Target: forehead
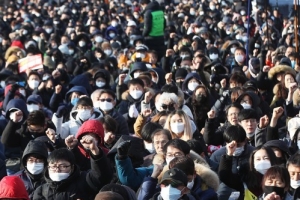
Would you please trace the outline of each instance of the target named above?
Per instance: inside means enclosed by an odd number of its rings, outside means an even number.
[[[173,146],[168,146],[167,151],[167,153],[174,153],[172,154],[176,153],[180,153],[184,154],[182,151]]]
[[[111,97],[112,99],[112,95],[111,95],[107,93],[103,93],[99,96],[102,97]]]
[[[300,166],[298,166],[293,164],[289,164],[288,169],[289,172],[300,172]]]
[[[254,157],[268,156],[266,150],[262,149],[258,150],[254,155]]]
[[[58,165],[65,164],[63,165],[68,165],[71,163],[65,160],[58,160],[56,161],[55,161],[48,163],[54,165],[54,164]]]
[[[153,140],[157,141],[158,140],[168,140],[167,136],[164,134],[158,134],[160,135],[155,135],[153,138]]]

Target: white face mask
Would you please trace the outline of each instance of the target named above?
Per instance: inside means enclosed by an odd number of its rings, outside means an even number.
[[[69,49],[69,53],[71,56],[74,52],[74,50],[73,49]]]
[[[51,28],[48,28],[44,30],[49,34],[53,31],[52,30]]]
[[[209,56],[211,60],[214,60],[218,58],[218,54],[210,54]]]
[[[95,40],[97,43],[101,43],[103,40],[104,39],[100,36],[96,36],[95,39]]]
[[[195,11],[190,11],[190,15],[194,16],[195,15]]]
[[[155,149],[153,143],[148,143],[144,142],[145,149],[149,151],[151,154],[155,152]]]
[[[112,50],[110,49],[106,49],[108,50],[104,50],[104,53],[108,56],[110,56],[112,54]]]
[[[204,15],[204,11],[200,11],[199,14],[200,16]]]
[[[161,190],[160,194],[163,199],[164,200],[178,200],[181,196],[181,191],[178,189],[171,186],[171,184],[165,187],[161,188]]]
[[[194,179],[190,182],[188,182],[187,187],[188,188],[191,190],[193,188],[194,184]]]
[[[209,6],[210,10],[213,10],[211,11],[215,10],[215,6]]]
[[[188,88],[190,91],[194,91],[197,86],[199,86],[199,83],[195,82],[191,82],[189,83],[188,84]]]
[[[99,104],[99,108],[104,111],[109,111],[113,109],[113,104],[111,102],[103,101],[105,102],[100,102]]]
[[[119,24],[115,21],[112,21],[111,25],[114,27],[115,27]]]
[[[140,74],[139,72],[135,72],[134,74],[134,78],[138,78]]]
[[[5,89],[6,86],[5,81],[2,81],[0,82],[1,88]]]
[[[105,86],[106,83],[101,81],[96,81],[96,86],[100,88],[104,86]]]
[[[53,172],[49,172],[49,176],[51,180],[57,182],[67,179],[70,175],[69,173],[61,173]]]
[[[300,185],[300,180],[296,181],[292,180],[290,180],[290,184],[293,189],[297,189]]]
[[[236,39],[239,40],[243,39],[242,38],[242,36],[240,35],[236,35]]]
[[[139,58],[144,59],[145,58],[145,54],[137,52],[136,54],[136,58]]]
[[[245,109],[251,109],[251,105],[247,103],[243,102],[245,103],[241,103],[241,106]]]
[[[43,76],[42,80],[45,81],[49,78],[51,77],[47,75],[45,76]]]
[[[84,47],[86,45],[85,41],[79,41],[79,43],[78,43],[80,47]]]
[[[139,90],[134,90],[130,92],[130,94],[134,99],[138,99],[142,96],[143,92]]]
[[[40,82],[36,80],[30,80],[28,83],[29,87],[32,89],[34,89],[38,87]]]
[[[205,41],[206,44],[210,44],[211,42],[212,41],[208,39],[206,40]]]
[[[269,160],[263,160],[255,162],[255,167],[254,165],[255,170],[262,174],[263,175],[265,174],[267,170],[271,167],[271,164]]]
[[[27,167],[28,172],[29,172],[34,175],[36,175],[42,173],[44,169],[44,163],[30,163],[32,164],[27,164],[26,169]]]
[[[78,112],[76,118],[79,119],[83,120],[84,121],[88,120],[91,116],[91,110],[78,110]]]
[[[72,10],[72,13],[75,14],[77,13],[77,10]]]
[[[298,139],[297,144],[298,149],[300,149],[300,139],[299,141]]]
[[[230,50],[232,54],[234,54],[236,49],[235,47],[232,47]]]
[[[185,127],[184,125],[185,124],[181,122],[179,123],[171,123],[171,131],[176,134],[182,133],[183,132]]]
[[[114,38],[115,37],[115,33],[109,33],[109,37],[112,38]]]
[[[244,150],[244,146],[240,147],[237,147],[234,152],[233,155],[234,156],[240,156]]]
[[[242,41],[246,43],[248,41],[248,37],[246,36],[242,36]]]
[[[26,97],[26,93],[24,89],[19,89],[20,94],[21,94],[25,97]]]
[[[235,59],[238,63],[243,63],[244,61],[244,56],[242,55],[237,55],[236,54]]]
[[[39,110],[39,106],[36,104],[31,104],[26,106],[28,107],[27,108],[28,112],[32,112],[38,110]]]

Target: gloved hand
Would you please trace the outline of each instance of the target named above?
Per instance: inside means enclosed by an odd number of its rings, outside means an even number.
[[[117,152],[118,156],[120,159],[124,159],[128,154],[129,149],[131,145],[131,141],[129,140],[125,141],[124,141],[119,144],[117,148]]]
[[[58,107],[56,114],[57,117],[60,118],[67,112],[67,107],[64,105],[62,105]]]
[[[128,113],[129,117],[133,118],[137,118],[139,113],[138,112],[136,108],[135,104],[134,104],[130,106]]]

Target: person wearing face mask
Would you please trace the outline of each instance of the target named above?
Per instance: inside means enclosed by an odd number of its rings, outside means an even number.
[[[297,153],[296,153],[290,157],[286,164],[287,169],[290,175],[290,186],[291,186],[288,192],[289,192],[289,194],[294,196],[295,198],[299,198],[300,196],[300,180],[299,173],[298,173],[300,170],[300,155],[298,151]]]
[[[245,150],[241,153],[240,149],[240,143],[234,140],[227,144],[225,148],[227,153],[221,157],[219,168],[219,176],[221,181],[229,187],[240,192],[239,200],[241,200],[248,196],[253,196],[258,198],[263,192],[262,188],[260,184],[263,178],[263,176],[270,167],[277,164],[277,160],[275,155],[271,148],[266,147],[262,147],[255,150],[251,153],[249,161],[244,162],[240,165],[239,170],[238,168],[239,173],[234,173],[232,169],[235,161],[236,157],[240,157],[241,160],[241,156],[236,156],[237,153],[242,154],[247,150],[247,145],[243,146]],[[239,163],[242,163],[240,160],[239,159]],[[244,134],[245,137],[245,131]]]
[[[13,175],[19,176],[22,180],[26,188],[28,194],[31,199],[32,199],[34,190],[42,184],[45,183],[44,174],[45,168],[46,170],[47,162],[48,152],[45,144],[39,141],[30,141],[27,145],[24,151],[22,158],[22,163],[24,167],[25,168]]]
[[[80,127],[86,121],[92,119],[98,119],[102,117],[103,117],[103,115],[101,111],[97,109],[94,109],[92,100],[88,97],[84,96],[79,98],[76,105],[75,104],[74,110],[70,112],[70,120],[66,122],[63,123],[63,117],[58,116],[57,113],[53,114],[52,120],[55,125],[57,128],[57,132],[60,136],[63,140],[64,139],[70,135],[76,135],[77,132]]]
[[[277,159],[278,159],[278,164],[285,166],[287,161],[289,158],[291,154],[291,153],[288,146],[286,142],[282,140],[268,140],[263,146],[272,148],[275,154]]]
[[[231,64],[230,68],[231,72],[233,68],[239,68],[244,70],[244,66],[247,66],[246,59],[246,52],[245,48],[239,47],[237,47],[234,52],[234,60]]]
[[[109,84],[110,82],[110,75],[108,71],[104,69],[101,69],[99,70],[95,73],[93,78],[95,82],[95,89],[108,89],[110,90],[111,88]]]
[[[101,188],[105,185],[109,183],[113,176],[113,173],[110,166],[109,162],[101,148],[97,146],[97,142],[95,138],[91,137],[86,138],[82,138],[80,143],[84,148],[89,149],[88,156],[90,157],[91,169],[87,172],[80,171],[79,167],[76,164],[75,158],[72,152],[64,148],[55,150],[49,155],[48,160],[48,168],[45,172],[45,178],[47,183],[40,186],[34,192],[33,199],[35,200],[47,198],[50,200],[63,199],[71,196],[78,199],[93,199]]]
[[[39,95],[33,94],[31,95],[27,98],[27,108],[28,112],[31,112],[36,110],[40,110],[44,112],[46,116],[47,119],[52,119],[53,112],[49,109],[45,108],[43,104],[42,99]]]
[[[116,97],[115,93],[110,90],[104,90],[106,89],[98,90],[100,89],[96,90],[91,94],[91,98],[93,102],[94,108],[101,110],[104,116],[111,116],[118,124],[115,131],[114,132],[114,141],[110,144],[107,146],[112,146],[112,144],[116,141],[123,135],[127,135],[129,134],[129,130],[127,122],[123,115],[118,112],[115,108],[116,104]]]
[[[114,26],[112,25],[108,27],[105,32],[105,38],[109,41],[113,40],[118,34],[117,33],[117,28]],[[113,23],[113,24],[117,26],[117,24]]]
[[[193,93],[196,87],[202,84],[202,82],[200,76],[196,73],[189,73],[186,77],[182,85],[182,90],[185,94],[185,99],[186,99],[191,96],[192,96]]]
[[[256,113],[258,118],[262,117],[263,115],[262,111],[259,106],[260,102],[261,101],[259,97],[255,92],[251,91],[246,91],[240,95],[236,100],[235,102],[241,104],[241,106],[245,109],[251,109],[255,110]],[[263,113],[268,115],[271,113]]]
[[[285,200],[291,199],[295,198],[288,192],[290,188],[290,176],[288,171],[285,167],[281,166],[273,166],[269,169],[268,169],[263,178],[262,182],[263,194],[259,199],[260,200],[278,199]]]
[[[37,72],[33,71],[31,71],[28,76],[27,80],[26,93],[27,97],[33,93],[33,91],[37,91],[39,86],[41,82],[41,80],[40,76]]]
[[[147,52],[149,50],[147,46],[142,44],[138,44],[140,45],[137,45],[135,49],[137,51],[132,55],[131,60],[135,62],[137,61],[140,62],[145,62],[149,63],[150,61],[150,57]]]
[[[76,136],[71,135],[66,138],[65,137],[65,142],[68,149],[71,149],[75,157],[80,170],[85,171],[90,169],[91,168],[89,160],[90,158],[89,152],[90,150],[86,148],[85,147],[82,143],[82,141],[86,138],[90,138],[95,139],[97,146],[102,149],[103,153],[106,154],[108,153],[109,149],[106,148],[104,144],[104,130],[103,126],[100,121],[96,120],[89,120],[85,122],[84,122],[77,132]],[[73,142],[76,141],[76,140],[80,142],[76,144]]]

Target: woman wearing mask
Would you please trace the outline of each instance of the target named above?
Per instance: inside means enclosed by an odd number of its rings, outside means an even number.
[[[189,73],[186,77],[182,85],[182,90],[185,94],[185,99],[186,99],[191,96],[192,96],[193,92],[194,92],[196,87],[202,84],[202,82],[200,76],[196,73]]]
[[[198,130],[202,130],[203,126],[204,127],[206,119],[207,119],[207,114],[210,110],[210,94],[206,87],[204,85],[200,85],[195,88],[195,89],[192,96],[189,100],[190,100],[189,107],[190,107],[194,117],[194,121],[198,129]]]
[[[275,199],[286,200],[294,198],[288,193],[288,191],[290,187],[290,176],[288,171],[285,167],[281,166],[272,166],[272,167],[268,169],[263,178],[262,183],[263,195],[258,199],[261,200],[268,200]]]
[[[250,195],[252,196],[259,197],[263,192],[261,185],[261,183],[263,176],[270,167],[277,164],[277,160],[275,155],[271,148],[266,147],[262,147],[254,150],[250,156],[249,163],[245,163],[245,165],[240,167],[238,174],[233,174],[232,169],[233,159],[234,155],[238,149],[239,144],[235,141],[226,144],[226,148],[227,152],[226,155],[223,155],[220,162],[219,170],[219,174],[220,180],[226,184],[227,186],[240,192],[239,200],[243,199]]]
[[[204,137],[200,134],[195,125],[194,122],[189,119],[188,115],[186,115],[184,111],[180,110],[174,110],[168,117],[165,123],[165,124],[164,128],[170,131],[173,139],[177,138],[186,141],[191,139],[195,139],[200,141],[204,146],[205,144],[203,138]]]

